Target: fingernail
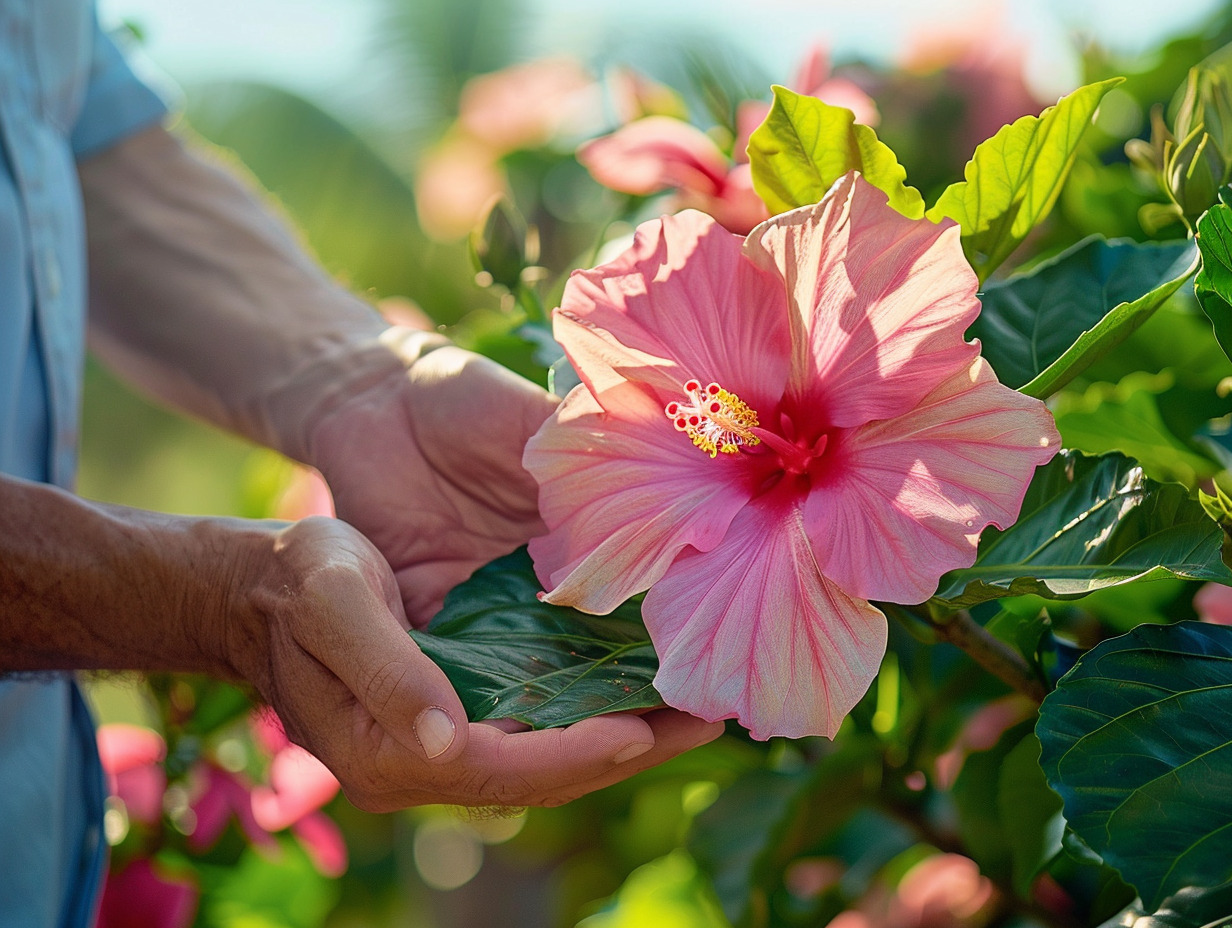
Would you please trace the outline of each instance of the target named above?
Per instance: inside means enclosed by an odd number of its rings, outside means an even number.
[[[428,758],[434,758],[445,752],[453,742],[456,732],[454,722],[448,713],[440,707],[433,706],[423,710],[417,717],[413,725],[415,735]]]
[[[640,756],[650,750],[653,744],[641,743],[632,743],[621,749],[613,758],[615,764],[620,764]]]

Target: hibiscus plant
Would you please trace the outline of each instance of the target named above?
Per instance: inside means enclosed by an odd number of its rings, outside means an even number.
[[[1134,238],[1114,238],[1054,218],[1076,164],[1098,173],[1088,133],[1104,101],[1125,94],[1116,75],[1084,85],[1037,114],[1022,115],[975,148],[961,178],[925,199],[892,149],[848,108],[781,87],[733,156],[676,116],[647,114],[580,148],[579,159],[602,182],[633,194],[672,193],[628,238],[605,246],[606,261],[574,270],[551,304],[559,408],[528,445],[523,464],[538,482],[546,533],[457,588],[417,642],[451,672],[474,716],[549,725],[665,704],[729,725],[729,738],[776,747],[724,786],[694,821],[683,849],[638,872],[594,925],[614,924],[657,879],[719,903],[699,924],[780,925],[1204,925],[1232,911],[1232,859],[1222,838],[1232,821],[1232,628],[1192,622],[1198,584],[1232,585],[1222,551],[1232,514],[1226,489],[1226,356],[1232,315],[1232,209],[1218,189],[1227,179],[1217,131],[1232,115],[1226,96],[1193,89],[1224,86],[1226,67],[1216,59],[1194,68],[1176,116],[1187,139],[1166,138],[1154,177],[1198,233],[1158,235],[1149,201]],[[911,902],[913,880],[934,884],[936,899]],[[734,197],[741,169],[760,208]],[[1185,369],[1200,348],[1208,374]],[[1193,177],[1211,162],[1219,182]]]
[[[700,54],[689,84],[614,66],[601,78],[570,58],[527,63],[473,81],[405,184],[362,139],[329,136],[364,175],[347,193],[365,227],[312,226],[321,190],[297,203],[296,185],[262,174],[326,257],[375,294],[413,296],[452,337],[554,390],[560,406],[527,445],[522,463],[539,484],[543,533],[457,586],[414,641],[447,671],[471,717],[546,727],[669,705],[728,726],[723,738],[567,807],[517,817],[507,888],[485,900],[520,926],[508,885],[528,894],[536,865],[559,890],[554,925],[720,928],[1215,928],[1232,918],[1232,196],[1232,57],[1227,24],[1166,47],[1148,64],[1087,54],[1082,84],[1046,106],[1022,80],[1022,52],[983,32],[925,41],[893,67],[838,65],[817,45],[782,86],[752,89]],[[133,897],[162,900],[164,924],[262,924],[276,910],[296,925],[371,924],[377,904],[406,915],[410,858],[431,891],[430,811],[375,825],[334,798],[338,783],[236,692],[201,680],[149,680],[161,732],[103,728],[113,863],[103,921],[122,925]],[[189,114],[200,132],[265,163],[262,99],[223,120],[227,96]],[[327,489],[300,474],[317,499],[281,515],[329,512]],[[402,322],[417,311],[388,301],[381,307]]]

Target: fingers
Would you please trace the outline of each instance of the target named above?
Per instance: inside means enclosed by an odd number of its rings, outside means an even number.
[[[301,593],[294,601],[290,623],[296,644],[344,685],[356,702],[381,729],[411,753],[429,762],[447,763],[464,751],[468,733],[463,705],[443,671],[422,652],[405,631],[406,620],[395,581],[386,563],[364,538],[340,522],[299,523],[299,535],[316,530],[316,541],[330,544],[306,578]],[[305,686],[303,679],[295,689],[295,697],[308,708],[325,693]]]
[[[588,719],[565,728],[508,734],[488,725],[472,725],[467,751],[458,759],[466,772],[451,802],[472,805],[559,805],[625,778],[717,737],[723,730],[722,723],[709,723],[667,708],[642,716],[615,714]]]
[[[651,727],[655,735],[655,745],[651,750],[636,756],[588,780],[563,784],[539,805],[559,805],[594,791],[614,784],[642,771],[658,765],[689,750],[715,740],[725,731],[722,722],[707,722],[675,709],[660,709],[640,717]]]
[[[443,671],[423,653],[397,622],[356,622],[351,625],[353,633],[344,639],[346,644],[322,658],[351,691],[360,705],[378,725],[403,747],[432,763],[449,763],[464,752],[469,733],[466,714],[459,698]]]

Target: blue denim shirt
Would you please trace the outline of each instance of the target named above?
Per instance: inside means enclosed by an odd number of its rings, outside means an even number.
[[[84,223],[75,162],[162,118],[165,109],[159,98],[134,77],[114,44],[100,31],[91,0],[0,0],[0,472],[69,487],[75,471],[84,339],[86,284]],[[93,915],[106,849],[101,835],[102,781],[89,715],[70,675],[44,675],[36,678],[0,677],[0,835],[0,928],[64,928],[88,925]]]

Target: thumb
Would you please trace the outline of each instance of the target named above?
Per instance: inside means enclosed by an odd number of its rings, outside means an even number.
[[[326,569],[315,572],[313,579],[323,587],[320,598],[307,598],[321,606],[315,620],[308,623],[313,643],[307,649],[348,689],[371,723],[411,753],[435,763],[446,763],[457,757],[467,745],[467,716],[459,698],[443,671],[417,647],[407,631],[408,624],[394,577],[383,559],[363,540],[359,543],[358,562],[336,572]],[[360,537],[348,528],[352,542]]]
[[[381,728],[404,747],[435,763],[448,763],[461,754],[467,743],[467,715],[459,697],[445,674],[416,644],[407,632],[396,621],[382,622],[354,651],[356,663],[353,680],[345,680],[360,704]]]

